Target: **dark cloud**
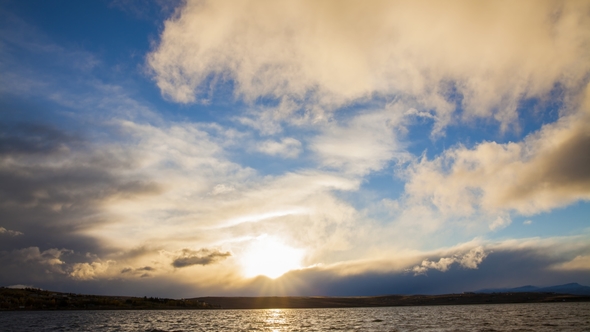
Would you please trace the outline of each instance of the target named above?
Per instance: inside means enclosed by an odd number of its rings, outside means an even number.
[[[572,122],[567,130],[549,132],[544,139],[547,147],[544,153],[538,155],[534,161],[536,166],[521,177],[518,183],[506,195],[506,200],[527,200],[538,192],[548,191],[557,196],[555,200],[569,197],[583,197],[589,195],[590,181],[590,118],[584,117]]]
[[[146,267],[137,268],[133,269],[135,268],[128,267],[121,270],[121,274],[133,273],[134,274],[140,273],[144,274],[142,276],[146,274],[145,272],[155,271],[156,269],[150,266],[144,266]]]
[[[578,183],[587,186],[590,182],[590,131],[581,131],[559,146],[550,158],[545,170],[546,174],[546,178],[556,183]]]
[[[19,123],[17,124],[0,126],[0,155],[11,153],[14,154],[45,154],[54,153],[60,150],[64,149],[68,146],[76,145],[83,142],[80,137],[62,131],[55,127],[44,124],[36,123]]]
[[[587,284],[586,280],[590,280],[590,271],[563,271],[548,268],[565,258],[551,257],[540,254],[534,250],[508,250],[504,251],[496,250],[488,255],[476,269],[454,266],[445,272],[434,270],[430,270],[427,275],[415,275],[411,271],[383,273],[369,272],[353,275],[342,275],[329,271],[318,269],[310,269],[291,272],[276,280],[261,278],[254,280],[252,284],[242,290],[241,294],[251,296],[274,295],[282,288],[288,289],[291,295],[296,294],[311,296],[315,295],[334,296],[353,296],[399,294],[433,294],[458,293],[486,288],[516,287],[526,285],[551,285],[578,282],[582,284]]]
[[[14,125],[3,125],[0,130],[0,213],[3,217],[1,227],[26,234],[16,239],[0,244],[0,250],[15,249],[15,244],[20,243],[22,247],[31,246],[58,247],[75,245],[77,251],[96,249],[91,240],[74,234],[84,228],[99,223],[109,222],[108,216],[100,213],[103,204],[113,199],[133,199],[140,196],[157,194],[162,191],[159,185],[147,179],[120,175],[121,172],[134,170],[135,164],[132,154],[114,149],[109,149],[84,139],[63,129],[43,124],[33,123],[21,123]]]
[[[313,296],[317,295],[332,296],[350,296],[400,294],[429,294],[458,293],[488,288],[514,287],[528,285],[544,286],[576,282],[587,285],[586,280],[590,280],[590,271],[586,270],[572,271],[556,270],[549,267],[567,260],[563,257],[549,256],[532,249],[504,250],[496,250],[488,255],[476,270],[455,265],[445,272],[430,270],[428,274],[415,276],[412,272],[393,272],[383,273],[369,272],[352,275],[344,275],[334,271],[315,268],[293,271],[277,279],[273,280],[263,277],[256,278],[249,283],[238,287],[213,288],[209,285],[200,285],[169,275],[151,275],[139,272],[145,266],[137,269],[130,267],[128,271],[138,271],[139,278],[92,279],[71,283],[69,275],[55,272],[48,273],[48,260],[55,258],[57,251],[46,253],[45,258],[41,258],[43,252],[30,248],[24,251],[12,252],[12,260],[2,253],[0,260],[0,285],[24,284],[51,290],[91,294],[170,297],[183,298],[206,296],[258,296],[291,295]],[[75,254],[65,252],[58,258],[65,263],[55,265],[67,270],[67,260]],[[24,257],[36,257],[26,261]],[[195,255],[198,251],[187,250]]]
[[[192,250],[188,249],[183,249],[178,257],[173,260],[172,265],[177,268],[187,267],[193,265],[207,265],[212,264],[231,256],[231,252],[222,252],[217,250],[207,249],[201,249],[197,251]]]

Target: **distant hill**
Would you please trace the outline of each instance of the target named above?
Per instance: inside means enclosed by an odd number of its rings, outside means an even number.
[[[583,295],[590,295],[590,287],[588,286],[581,285],[577,283],[567,283],[569,284],[558,285],[546,287],[538,287],[529,285],[513,288],[482,289],[474,292],[477,293],[494,293],[517,292],[524,292],[547,293],[558,293],[562,294]]]

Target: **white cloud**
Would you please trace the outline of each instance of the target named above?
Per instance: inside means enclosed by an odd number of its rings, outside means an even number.
[[[373,111],[358,115],[341,123],[334,121],[324,125],[320,134],[312,139],[310,143],[310,149],[315,152],[321,166],[340,171],[346,174],[363,176],[373,171],[381,170],[387,163],[393,159],[401,160],[407,157],[396,137],[400,129],[401,119],[397,110],[401,105],[393,105],[379,111]]]
[[[421,204],[432,204],[445,215],[470,216],[477,212],[492,215],[501,215],[513,211],[525,215],[531,215],[543,212],[581,200],[590,200],[590,158],[587,152],[590,148],[590,105],[587,101],[578,107],[575,113],[563,117],[554,123],[543,126],[540,130],[527,136],[523,141],[500,144],[493,142],[481,142],[471,149],[460,145],[444,151],[439,157],[429,160],[424,157],[409,167],[406,171],[407,178],[406,191],[410,198]],[[508,220],[504,217],[492,223],[491,228],[507,224]]]
[[[443,257],[438,260],[438,262],[427,260],[423,260],[421,264],[413,267],[411,270],[416,275],[425,274],[430,269],[435,269],[446,273],[452,264],[457,263],[464,268],[473,269],[477,269],[479,265],[488,255],[480,245],[479,247],[474,248],[463,254],[454,255],[451,257]]]
[[[210,193],[215,196],[218,195],[220,195],[228,193],[235,191],[235,187],[231,186],[232,185],[221,184],[217,184]]]
[[[434,109],[442,126],[451,119],[449,113],[455,109],[447,100],[453,89],[463,95],[463,118],[492,117],[508,128],[517,117],[516,108],[522,98],[542,97],[558,83],[568,89],[582,82],[590,67],[588,42],[590,33],[590,21],[585,16],[590,5],[583,1],[526,1],[510,2],[457,0],[452,2],[424,1],[399,2],[373,1],[369,4],[352,1],[241,1],[188,1],[166,22],[158,46],[147,58],[163,95],[179,102],[192,102],[209,93],[211,79],[234,80],[236,95],[248,101],[267,96],[298,102],[306,100],[312,102],[307,109],[313,112],[376,95],[407,95],[415,97],[428,109]]]
[[[276,156],[280,156],[284,158],[297,158],[302,151],[302,146],[301,142],[296,139],[289,137],[286,138],[282,138],[280,141],[268,140],[262,142],[256,143],[256,150],[263,153],[270,155]]]
[[[498,216],[489,226],[490,230],[494,231],[495,230],[501,229],[507,227],[511,222],[509,215],[504,215],[506,216]]]
[[[72,270],[69,274],[73,279],[80,280],[91,280],[102,277],[108,270],[110,265],[115,263],[112,261],[102,262],[96,261],[98,262],[86,263],[77,263],[72,265]]]
[[[533,223],[532,220],[526,220],[522,223],[525,225],[531,225]]]

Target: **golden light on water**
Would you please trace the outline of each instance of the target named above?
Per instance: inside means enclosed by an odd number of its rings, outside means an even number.
[[[274,279],[279,277],[288,271],[301,268],[301,261],[303,257],[303,250],[294,248],[286,245],[279,238],[271,236],[265,236],[255,239],[246,250],[240,260],[245,277],[253,277],[261,275]]]

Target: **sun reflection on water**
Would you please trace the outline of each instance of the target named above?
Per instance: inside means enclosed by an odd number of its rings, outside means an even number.
[[[282,309],[267,309],[263,311],[264,326],[271,329],[269,331],[277,332],[281,331],[285,328],[289,326],[285,315],[285,311]]]

